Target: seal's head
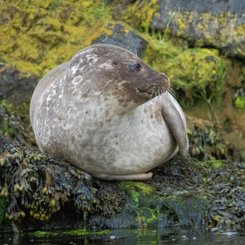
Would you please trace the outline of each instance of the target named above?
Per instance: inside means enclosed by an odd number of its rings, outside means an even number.
[[[160,73],[153,70],[141,60],[141,59],[131,52],[118,46],[103,44],[95,44],[77,53],[71,61],[70,66],[70,71],[73,71],[73,75],[77,76],[80,72],[84,78],[85,72],[87,75],[87,79],[93,79],[96,83],[98,89],[104,93],[107,97],[111,95],[116,98],[121,106],[129,108],[130,107],[135,107],[168,90],[170,83],[169,79],[164,73]],[[86,67],[89,68],[86,72]]]

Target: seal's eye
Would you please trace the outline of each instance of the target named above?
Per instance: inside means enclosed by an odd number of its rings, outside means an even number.
[[[129,64],[128,66],[128,70],[131,72],[139,72],[141,69],[141,64],[137,63],[133,64]]]

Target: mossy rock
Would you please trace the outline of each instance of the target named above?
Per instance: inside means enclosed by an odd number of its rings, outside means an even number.
[[[152,40],[148,46],[147,50],[146,50],[144,59],[156,69],[166,73],[169,77],[175,89],[180,90],[183,98],[183,94],[185,95],[184,99],[186,104],[192,104],[198,100],[209,101],[214,101],[219,104],[221,103],[226,72],[226,68],[225,64],[218,54],[217,50],[198,48],[187,48],[184,46],[174,44],[173,41],[167,39],[162,41],[156,40]]]
[[[171,33],[172,35],[187,39],[192,45],[199,46],[210,46],[215,47],[224,51],[229,55],[244,58],[245,56],[245,44],[244,40],[245,24],[244,17],[243,15],[245,6],[244,1],[240,0],[234,2],[233,0],[221,1],[210,0],[199,2],[198,3],[194,0],[186,2],[179,0],[168,1],[164,0],[159,0],[159,10],[158,15],[155,15],[151,23],[152,28],[156,28],[162,30],[162,31]]]
[[[214,0],[209,0],[198,3],[194,0],[186,2],[179,0],[168,1],[164,0],[152,0],[150,1],[145,0],[141,1],[124,1],[120,5],[118,1],[114,1],[112,7],[115,13],[114,18],[118,19],[122,19],[129,24],[141,31],[152,33],[155,29],[165,34],[163,35],[170,34],[177,37],[186,39],[191,46],[211,46],[226,52],[228,55],[232,56],[245,57],[245,43],[244,41],[245,23],[243,15],[245,5],[243,1],[241,0],[235,2],[232,0],[218,2]]]
[[[35,2],[26,1],[11,2],[1,5],[0,10],[0,20],[1,26],[0,34],[1,38],[0,43],[1,61],[12,64],[23,72],[27,72],[41,76],[55,66],[68,60],[78,51],[83,47],[90,45],[100,34],[110,32],[104,27],[111,18],[108,7],[104,3],[104,1],[98,1],[94,2],[88,1],[73,1],[69,2],[48,0]]]
[[[178,55],[175,59],[166,64],[166,69],[169,75],[172,79],[176,88],[181,88],[187,95],[187,99],[191,99],[199,96],[204,98],[209,99],[215,98],[220,100],[222,95],[223,84],[224,70],[224,65],[222,61],[215,51],[207,49],[200,49],[190,49],[186,50]]]
[[[90,217],[90,225],[102,228],[126,228],[130,227],[139,228],[153,228],[157,227],[161,228],[173,225],[199,226],[203,220],[205,207],[207,200],[200,196],[192,196],[190,193],[183,191],[183,193],[176,191],[176,193],[173,191],[171,195],[164,196],[160,195],[153,186],[148,183],[136,182],[129,182],[122,182],[119,187],[120,192],[124,193],[126,200],[124,208],[120,212],[115,214],[111,217],[104,215],[97,214]]]
[[[188,101],[192,102],[201,98],[204,100],[210,100],[215,99],[216,102],[220,100],[223,88],[223,80],[225,72],[225,67],[216,50],[200,49],[189,49],[187,43],[168,39],[165,33],[155,33],[149,30],[149,23],[158,10],[158,1],[146,1],[140,2],[138,1],[133,4],[127,3],[125,8],[120,15],[124,21],[134,26],[138,26],[139,33],[127,25],[120,22],[114,22],[112,19],[112,12],[116,3],[110,3],[106,4],[102,1],[97,1],[93,3],[90,1],[77,1],[72,3],[46,0],[47,1],[31,3],[28,1],[9,3],[0,7],[0,13],[3,13],[0,19],[3,25],[0,31],[0,35],[3,37],[0,42],[1,59],[15,66],[23,72],[29,72],[40,77],[55,66],[68,60],[80,49],[93,43],[101,42],[115,44],[127,48],[141,56],[145,61],[156,69],[167,74],[175,87],[185,93]],[[137,20],[145,20],[139,21],[140,25],[136,24]],[[143,9],[144,11],[137,10],[137,8]]]
[[[113,16],[116,19],[121,19],[123,20],[131,26],[134,27],[142,32],[144,32],[149,33],[149,32],[151,28],[151,24],[154,16],[160,14],[158,14],[159,10],[159,0],[152,0],[150,1],[145,0],[141,1],[125,1],[125,4],[118,4],[118,0],[113,3],[112,4],[112,9],[118,14]]]

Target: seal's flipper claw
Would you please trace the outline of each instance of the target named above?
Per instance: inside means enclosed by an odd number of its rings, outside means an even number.
[[[150,179],[153,175],[153,173],[152,172],[148,172],[148,173],[137,174],[127,175],[116,175],[98,174],[92,174],[93,177],[103,180],[110,181],[115,181],[113,180],[120,181],[132,180],[137,181],[147,180]]]

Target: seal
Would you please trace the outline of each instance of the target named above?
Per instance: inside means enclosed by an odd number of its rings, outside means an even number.
[[[145,180],[152,176],[150,170],[162,164],[171,158],[179,151],[182,156],[187,156],[188,142],[186,130],[186,122],[184,114],[178,103],[169,92],[170,81],[166,75],[153,70],[134,54],[122,48],[116,46],[103,44],[95,44],[79,51],[70,61],[55,68],[42,78],[35,89],[30,104],[30,119],[37,143],[41,151],[50,154],[59,159],[74,165],[95,177],[106,180]]]

